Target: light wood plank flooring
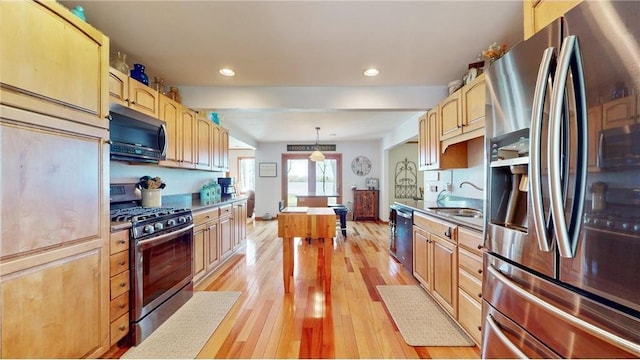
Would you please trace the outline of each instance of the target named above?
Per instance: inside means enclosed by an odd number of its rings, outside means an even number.
[[[293,288],[289,294],[284,294],[282,274],[282,242],[277,236],[277,221],[260,221],[248,226],[246,248],[232,258],[209,278],[197,285],[195,290],[224,291],[242,291],[241,297],[198,355],[199,358],[479,358],[480,354],[478,347],[412,347],[405,343],[378,295],[375,286],[381,284],[417,284],[416,280],[388,254],[388,228],[386,224],[371,222],[348,222],[348,236],[346,240],[341,236],[334,240],[332,259],[332,293],[327,296],[323,291],[322,273],[323,251],[319,239],[309,244],[301,239],[296,242]]]

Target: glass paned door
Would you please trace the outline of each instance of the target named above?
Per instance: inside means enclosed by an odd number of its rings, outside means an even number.
[[[298,206],[297,201],[297,195],[304,195],[327,196],[327,201],[329,205],[336,204],[341,201],[341,154],[325,154],[325,162],[314,162],[308,159],[308,155],[300,154],[283,154],[283,167],[286,171],[286,175],[283,179],[283,198],[286,202],[285,206]]]
[[[286,196],[287,206],[297,206],[297,199],[296,195],[305,194],[309,193],[309,183],[310,161],[305,158],[303,159],[290,159],[286,160],[287,167],[286,184],[286,190],[287,188]]]

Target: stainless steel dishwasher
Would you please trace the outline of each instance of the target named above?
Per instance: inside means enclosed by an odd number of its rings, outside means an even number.
[[[413,234],[412,230],[413,224],[413,210],[399,206],[392,206],[391,210],[394,223],[390,230],[391,234],[390,253],[413,275]]]

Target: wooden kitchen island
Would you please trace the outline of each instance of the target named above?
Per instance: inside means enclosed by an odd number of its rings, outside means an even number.
[[[331,255],[333,244],[333,238],[336,234],[336,214],[332,208],[320,207],[286,207],[278,215],[278,237],[283,238],[283,280],[285,293],[290,292],[290,280],[293,275],[294,263],[294,246],[293,242],[295,237],[308,238],[320,238],[324,239],[324,290],[327,294],[331,292]]]

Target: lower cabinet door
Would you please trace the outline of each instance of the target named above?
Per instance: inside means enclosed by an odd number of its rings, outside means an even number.
[[[458,321],[463,327],[472,337],[476,344],[481,345],[481,333],[482,311],[481,303],[477,301],[460,288],[458,295]]]

